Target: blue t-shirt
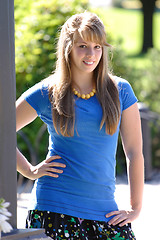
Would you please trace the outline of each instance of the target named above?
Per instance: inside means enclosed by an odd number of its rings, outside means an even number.
[[[120,122],[115,133],[111,135],[106,134],[104,126],[100,131],[100,125],[102,117],[102,109],[96,95],[87,100],[75,97],[76,130],[73,137],[66,137],[57,134],[54,128],[52,120],[52,109],[48,94],[48,80],[45,80],[35,85],[23,94],[24,99],[36,110],[43,122],[47,124],[49,135],[49,148],[47,157],[55,155],[61,156],[61,160],[55,160],[66,164],[66,167],[63,173],[57,178],[46,176],[42,177],[35,181],[32,193],[29,209],[34,209],[50,211],[74,216],[86,219],[105,221],[109,221],[105,216],[108,212],[118,210],[118,207],[115,201],[115,180],[116,154],[119,130]],[[129,107],[137,101],[137,99],[130,85],[126,80],[116,77],[115,78],[118,85],[121,110],[121,112]]]

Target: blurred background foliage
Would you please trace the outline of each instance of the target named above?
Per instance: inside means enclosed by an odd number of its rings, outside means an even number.
[[[145,54],[140,54],[140,50],[142,45],[142,12],[140,9],[132,10],[122,8],[122,5],[117,6],[123,2],[119,0],[112,1],[117,7],[108,8],[91,6],[88,0],[46,0],[48,1],[39,0],[35,1],[31,0],[15,0],[15,36],[16,58],[16,70],[17,92],[17,98],[27,89],[51,74],[55,67],[56,55],[56,45],[61,27],[68,17],[74,14],[88,10],[92,11],[98,14],[105,24],[109,43],[114,47],[109,51],[110,65],[110,69],[112,73],[128,80],[131,84],[139,100],[147,104],[150,110],[155,112],[160,113],[159,103],[160,101],[160,76],[159,72],[160,66],[160,46],[158,41],[156,40],[156,48],[152,48]],[[45,130],[42,139],[39,135],[39,130],[42,126],[41,119],[37,119],[32,123],[23,129],[24,134],[31,143],[36,152],[40,161],[45,159],[48,143],[48,135]],[[160,162],[159,145],[156,140],[160,131],[155,126],[151,128],[153,143],[153,167],[160,167]],[[118,151],[118,159],[117,172],[120,174],[124,172],[125,166],[124,155],[120,144]],[[30,159],[30,154],[22,137],[18,134],[17,140],[19,148],[21,149],[28,159]],[[155,23],[160,22],[159,11],[154,14]],[[154,31],[154,39],[157,39],[159,33],[156,28]]]
[[[24,0],[23,2],[19,0],[15,0],[15,28],[16,50],[16,70],[17,92],[17,97],[29,87],[38,82],[49,75],[53,71],[56,58],[56,44],[60,29],[61,25],[65,22],[67,18],[74,14],[74,13],[84,11],[87,7],[87,1],[84,0],[80,2],[76,0],[63,0],[59,1],[55,0],[49,0],[45,1],[41,0],[36,1],[30,0]]]

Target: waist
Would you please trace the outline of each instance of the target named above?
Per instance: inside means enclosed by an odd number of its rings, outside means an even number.
[[[101,188],[102,192],[97,190],[95,187],[95,192],[90,189],[86,188],[84,192],[79,192],[79,185],[74,189],[70,193],[68,188],[63,189],[58,188],[58,186],[53,186],[46,184],[42,183],[41,178],[35,185],[34,189],[32,193],[32,197],[34,200],[34,204],[31,204],[30,209],[37,209],[47,211],[51,211],[59,213],[62,213],[79,217],[87,219],[98,220],[106,221],[105,214],[111,211],[117,210],[118,208],[113,195],[109,195],[108,189]]]
[[[113,179],[108,179],[108,182],[100,182],[95,179],[91,181],[90,179],[83,178],[63,174],[58,177],[60,178],[54,178],[46,176],[41,178],[37,180],[37,189],[41,190],[45,190],[46,189],[52,193],[52,191],[56,191],[68,194],[73,195],[80,197],[81,196],[87,198],[96,199],[101,198],[101,200],[110,200],[114,199],[115,187],[115,180]]]

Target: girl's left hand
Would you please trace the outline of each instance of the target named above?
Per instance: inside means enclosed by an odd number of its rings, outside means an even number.
[[[135,209],[137,210],[124,211],[126,210],[113,211],[107,214],[106,215],[107,219],[109,217],[115,216],[107,223],[110,225],[119,225],[121,227],[127,224],[127,223],[131,223],[133,221],[139,216],[140,210],[139,210]]]

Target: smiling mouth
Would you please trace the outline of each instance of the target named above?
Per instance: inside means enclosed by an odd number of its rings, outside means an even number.
[[[91,65],[95,62],[92,61],[88,62],[90,61],[83,61],[84,63],[88,65]]]

